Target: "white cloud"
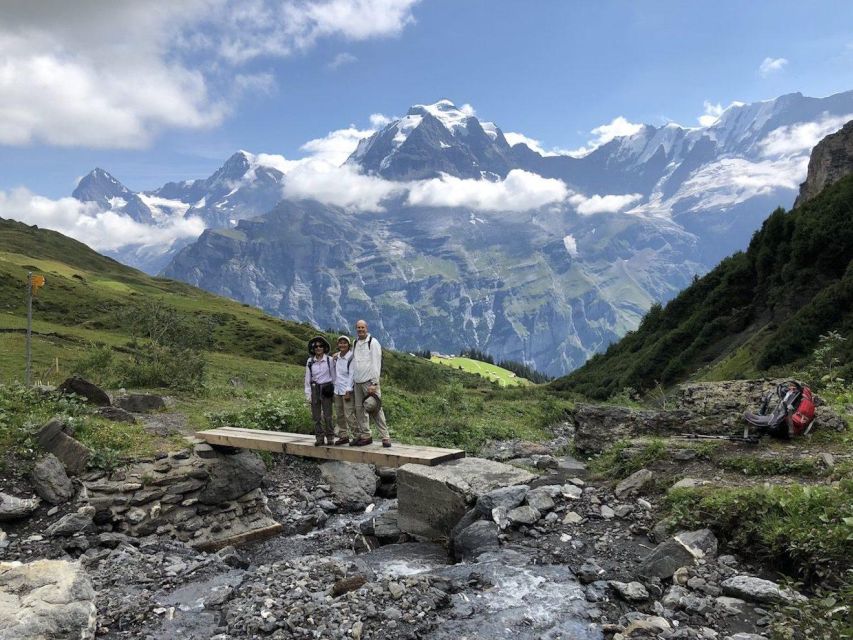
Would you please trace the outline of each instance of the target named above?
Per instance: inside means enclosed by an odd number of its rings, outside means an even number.
[[[370,115],[369,120],[371,125],[374,129],[378,129],[383,127],[392,122],[394,118],[385,115],[380,113],[375,113]]]
[[[780,71],[790,62],[787,59],[782,57],[778,58],[774,58],[766,57],[759,66],[759,73],[763,78],[775,72]]]
[[[615,195],[600,195],[596,194],[589,197],[579,193],[575,193],[568,198],[570,204],[574,206],[579,214],[584,215],[591,215],[603,213],[615,213],[623,210],[634,204],[643,197],[638,193]]]
[[[771,156],[798,154],[808,152],[825,136],[836,131],[853,118],[853,113],[842,116],[834,116],[824,113],[820,120],[813,122],[803,122],[777,128],[770,132],[759,143],[763,156]]]
[[[352,211],[384,211],[383,201],[393,196],[404,192],[407,186],[403,183],[397,183],[374,176],[364,175],[353,165],[338,165],[319,158],[300,162],[287,174],[283,191],[284,197],[288,199],[312,199]]]
[[[569,195],[569,190],[561,180],[545,178],[534,173],[516,169],[509,172],[504,180],[495,182],[484,180],[462,179],[447,175],[433,179],[410,183],[407,204],[414,206],[463,207],[486,211],[524,211],[562,202]]]
[[[259,57],[286,56],[314,45],[320,38],[333,37],[355,40],[398,35],[413,19],[411,11],[417,0],[202,0],[127,2],[99,0],[72,4],[64,0],[7,0],[3,5],[0,27],[0,145],[40,144],[110,148],[137,148],[146,146],[163,128],[203,129],[219,125],[245,92],[270,92],[276,84],[270,73],[240,73],[236,66]]]
[[[591,132],[595,137],[591,139],[584,146],[566,153],[575,157],[581,157],[590,153],[597,148],[618,137],[633,135],[641,130],[644,125],[630,122],[624,116],[618,116],[609,123],[601,125],[591,130]]]
[[[54,230],[76,239],[99,251],[109,251],[130,245],[166,249],[177,239],[198,237],[206,228],[201,218],[176,216],[161,226],[155,226],[139,223],[126,215],[112,211],[101,211],[95,203],[79,201],[70,197],[53,200],[32,193],[23,187],[7,192],[0,191],[0,216]]]
[[[509,132],[504,134],[505,137],[510,146],[520,143],[524,143],[532,150],[543,156],[549,156],[566,155],[570,152],[556,148],[547,151],[541,144],[539,140],[529,137],[517,132]]]
[[[354,63],[358,61],[357,57],[347,52],[343,52],[336,55],[327,65],[328,68],[334,70],[340,67],[345,65]]]
[[[313,158],[323,160],[335,165],[342,165],[355,149],[361,139],[368,137],[374,133],[373,129],[361,130],[352,125],[348,128],[332,131],[324,137],[311,140],[302,145],[301,150],[308,152]]]
[[[703,127],[708,127],[714,124],[718,120],[724,109],[720,103],[714,104],[706,100],[704,103],[704,114],[700,116],[698,118],[699,125]]]
[[[563,243],[565,247],[567,252],[572,258],[576,258],[578,254],[577,242],[573,235],[569,234],[563,238]]]

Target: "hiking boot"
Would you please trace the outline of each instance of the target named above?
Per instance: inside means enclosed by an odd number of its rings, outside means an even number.
[[[391,446],[391,440],[389,439],[383,439],[382,442],[382,446],[385,448],[390,448]]]
[[[335,446],[343,445],[347,445],[351,441],[346,437],[342,437],[337,440],[334,443]]]
[[[348,446],[364,446],[372,444],[372,438],[363,438],[361,437],[357,439],[350,442]]]
[[[318,436],[316,437],[315,438],[315,446],[324,446],[325,444],[325,440],[323,436]]]

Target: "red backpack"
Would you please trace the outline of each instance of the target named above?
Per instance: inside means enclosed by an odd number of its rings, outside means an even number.
[[[789,432],[791,436],[797,436],[807,434],[809,431],[815,416],[815,405],[813,395],[809,387],[803,385],[800,396],[799,403],[794,405],[794,412],[788,417],[789,427]]]

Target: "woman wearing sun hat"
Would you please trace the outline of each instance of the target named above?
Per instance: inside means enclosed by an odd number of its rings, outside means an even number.
[[[334,382],[336,377],[335,362],[329,354],[330,350],[330,343],[323,336],[316,336],[309,341],[308,347],[310,355],[306,364],[304,389],[307,401],[310,403],[315,433],[315,446],[334,445],[334,432],[332,410],[334,391]]]

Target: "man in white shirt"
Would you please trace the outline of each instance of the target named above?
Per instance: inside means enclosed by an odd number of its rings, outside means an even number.
[[[334,406],[337,422],[335,445],[344,445],[358,438],[353,390],[353,353],[350,338],[342,335],[337,339],[338,353],[333,357],[336,372]]]
[[[372,440],[369,424],[371,416],[382,439],[383,447],[391,447],[390,437],[381,403],[378,410],[370,416],[364,408],[364,400],[371,394],[381,399],[380,382],[382,355],[381,346],[378,341],[369,334],[366,321],[360,319],[356,324],[356,332],[358,337],[353,348],[353,385],[358,436],[356,440],[350,442],[350,446],[361,446],[371,444]]]
[[[312,354],[306,364],[304,387],[306,400],[310,403],[315,432],[315,446],[334,445],[334,431],[332,419],[332,408],[334,392],[335,370],[335,363],[329,354],[330,346],[327,340],[321,336],[317,336],[309,342],[309,350]]]

